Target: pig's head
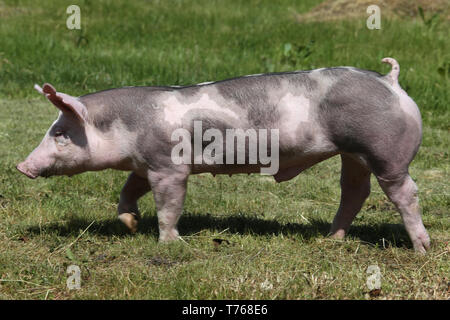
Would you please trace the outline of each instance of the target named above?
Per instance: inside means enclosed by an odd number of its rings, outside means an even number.
[[[92,126],[88,121],[88,112],[86,106],[76,98],[63,93],[57,92],[53,86],[49,84],[44,84],[43,89],[35,84],[35,89],[42,94],[55,106],[60,110],[59,116],[47,132],[39,146],[22,162],[17,165],[17,168],[20,172],[33,179],[39,176],[46,177],[54,175],[67,175],[69,176],[89,170],[96,170],[95,165],[93,165],[93,149],[99,146],[100,139]]]

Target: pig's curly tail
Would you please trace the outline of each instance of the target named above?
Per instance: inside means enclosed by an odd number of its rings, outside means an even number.
[[[384,63],[390,64],[392,67],[391,71],[386,75],[383,77],[387,80],[393,85],[398,83],[398,78],[400,70],[400,68],[399,64],[394,58],[386,57],[387,58],[383,58],[382,61]]]

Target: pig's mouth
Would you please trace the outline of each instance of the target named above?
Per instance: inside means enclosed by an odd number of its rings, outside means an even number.
[[[55,171],[57,170],[49,169],[44,169],[46,170],[42,170],[39,174],[39,176],[46,178],[50,177],[54,175],[58,175],[59,174]]]
[[[32,179],[36,179],[37,177],[37,175],[31,172],[28,168],[23,165],[23,163],[21,163],[16,166],[17,170],[28,177]]]
[[[38,169],[34,169],[32,165],[31,166],[24,162],[20,163],[16,166],[17,170],[28,177],[28,178],[35,179],[38,177],[48,178],[54,176],[58,176],[65,175],[70,177],[80,172],[77,172],[72,170],[70,171],[63,171],[63,168],[55,164],[49,167]]]
[[[41,177],[47,178],[54,175],[58,175],[58,171],[57,168],[52,167],[39,170],[34,170],[27,165],[23,163],[19,163],[16,167],[18,171],[30,178],[35,179],[40,176]]]

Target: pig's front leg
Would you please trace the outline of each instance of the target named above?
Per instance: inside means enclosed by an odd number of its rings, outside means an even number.
[[[139,177],[136,173],[132,172],[129,176],[122,190],[120,195],[120,199],[118,207],[118,215],[119,219],[123,222],[132,233],[134,233],[137,231],[138,221],[140,218],[140,214],[137,203],[138,199],[151,190],[150,184],[146,178]]]
[[[151,184],[156,206],[159,226],[159,241],[166,242],[178,239],[179,235],[177,228],[177,223],[182,212],[187,186],[188,172],[171,170],[169,171],[157,172],[149,171],[149,180]]]

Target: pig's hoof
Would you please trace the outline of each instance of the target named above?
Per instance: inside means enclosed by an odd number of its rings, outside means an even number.
[[[123,213],[118,216],[118,217],[123,224],[128,228],[131,233],[136,233],[138,224],[138,220],[139,218],[136,214],[132,213]]]
[[[330,238],[332,239],[341,240],[345,238],[345,230],[341,229],[340,229],[336,231],[331,231],[330,234]]]
[[[160,230],[159,242],[163,243],[167,243],[179,239],[179,234],[177,230],[175,229],[168,231],[162,231]]]
[[[424,235],[418,237],[412,241],[415,252],[421,254],[426,254],[426,251],[430,249],[430,239],[428,235],[428,234],[425,233]]]

